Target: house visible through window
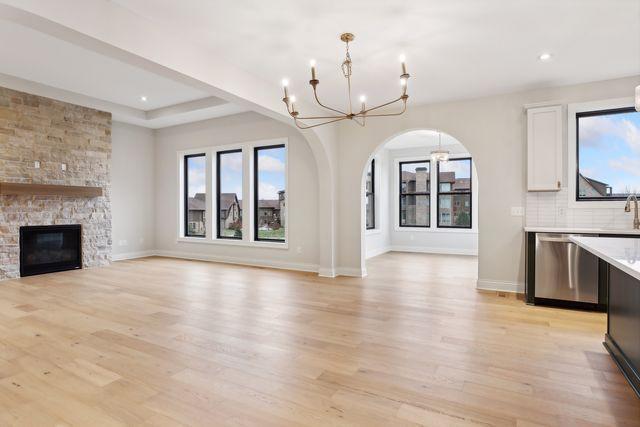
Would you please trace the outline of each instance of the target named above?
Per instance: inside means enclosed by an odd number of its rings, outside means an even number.
[[[217,237],[227,239],[242,239],[242,208],[243,196],[242,192],[243,186],[243,155],[241,149],[217,152],[216,159],[217,206],[218,210],[217,223]]]
[[[399,194],[399,227],[430,227],[430,161],[399,162],[399,179],[400,183]]]
[[[184,206],[185,210],[184,215],[184,234],[188,237],[206,237],[206,231],[205,225],[206,211],[206,154],[194,154],[184,156]]]
[[[255,147],[254,152],[254,213],[254,230],[255,240],[262,241],[285,241],[286,203],[286,190],[285,186],[286,176],[285,170],[286,166],[286,149],[284,145],[273,145],[275,146]]]
[[[465,158],[461,159],[452,159],[446,162],[438,162],[438,196],[437,206],[438,216],[438,227],[449,228],[471,228],[472,224],[471,196],[472,186],[471,173],[472,167],[470,158]]]
[[[375,229],[375,159],[372,159],[369,165],[369,168],[367,172],[365,188],[366,204],[366,229]]]
[[[624,200],[628,195],[638,193],[640,188],[640,114],[633,107],[609,110],[576,113],[577,144],[576,201],[600,200]]]

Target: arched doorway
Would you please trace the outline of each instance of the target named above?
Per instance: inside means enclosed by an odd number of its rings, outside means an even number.
[[[475,163],[468,149],[457,139],[446,133],[430,129],[415,129],[402,132],[381,143],[370,156],[362,172],[361,213],[362,217],[361,250],[363,266],[369,264],[385,254],[421,254],[421,256],[396,256],[396,260],[421,263],[435,261],[428,255],[439,256],[439,263],[451,266],[458,262],[468,270],[473,265],[473,275],[470,279],[474,286],[477,279],[479,183]],[[430,153],[440,147],[449,152],[449,161],[437,161]]]

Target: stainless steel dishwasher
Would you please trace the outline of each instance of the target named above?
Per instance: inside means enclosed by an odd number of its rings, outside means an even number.
[[[535,247],[535,297],[549,299],[590,303],[598,303],[598,258],[569,240],[569,236],[579,236],[576,234],[537,233]]]

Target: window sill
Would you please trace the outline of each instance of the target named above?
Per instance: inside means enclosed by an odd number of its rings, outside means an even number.
[[[230,246],[251,247],[282,249],[288,249],[288,242],[279,243],[275,242],[253,241],[240,240],[222,239],[195,238],[193,237],[179,237],[177,240],[178,243],[193,243],[197,244]]]
[[[381,234],[381,229],[379,228],[374,228],[372,229],[365,229],[365,235],[372,235]]]
[[[431,227],[427,228],[423,227],[400,227],[396,226],[394,229],[395,232],[409,232],[413,233],[417,232],[428,233],[450,233],[473,234],[478,234],[477,230],[473,228],[469,229],[465,228],[443,228]]]

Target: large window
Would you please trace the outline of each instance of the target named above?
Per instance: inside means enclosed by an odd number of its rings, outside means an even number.
[[[184,235],[190,237],[206,237],[206,232],[205,220],[207,211],[206,204],[206,154],[201,154],[184,155]]]
[[[369,165],[369,168],[367,172],[365,188],[366,204],[366,229],[375,229],[375,159],[372,159]]]
[[[471,158],[462,158],[460,159],[451,159],[446,162],[438,162],[437,169],[438,174],[437,211],[438,227],[447,228],[472,228],[472,201]]]
[[[400,184],[399,193],[399,227],[430,227],[430,162],[428,161],[399,162],[399,180]]]
[[[258,147],[254,148],[254,230],[255,240],[262,241],[285,241],[286,205],[286,149],[284,145],[274,145],[272,146]]]
[[[217,208],[217,238],[232,239],[242,239],[242,205],[243,197],[242,193],[243,187],[243,154],[241,149],[222,151],[217,152],[216,158]]]
[[[601,200],[624,200],[628,195],[640,192],[640,115],[633,107],[609,110],[582,112],[576,113],[577,144],[576,201]]]

